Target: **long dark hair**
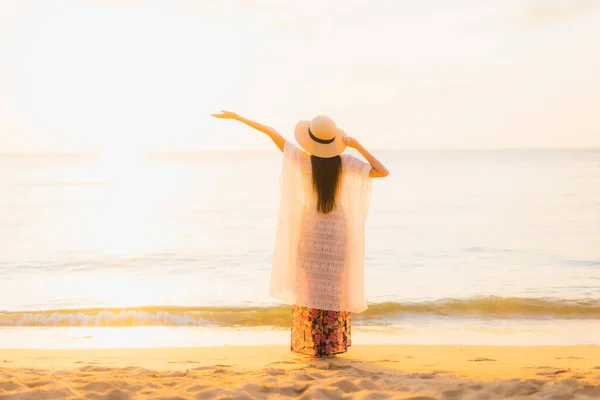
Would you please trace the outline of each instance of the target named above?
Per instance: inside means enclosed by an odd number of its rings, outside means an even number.
[[[313,187],[317,195],[317,212],[326,214],[334,210],[336,206],[336,196],[339,186],[341,167],[341,158],[339,155],[331,158],[322,158],[311,155],[312,173],[312,179]]]

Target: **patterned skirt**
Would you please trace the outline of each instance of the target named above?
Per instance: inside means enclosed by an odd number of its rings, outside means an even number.
[[[351,319],[350,312],[342,311],[330,311],[293,305],[292,310],[291,351],[312,356],[319,357],[328,356],[346,352],[351,345]]]

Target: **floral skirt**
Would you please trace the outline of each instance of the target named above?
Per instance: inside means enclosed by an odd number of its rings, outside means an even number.
[[[298,353],[319,357],[327,356],[346,352],[347,348],[351,346],[351,319],[350,312],[342,311],[330,311],[293,305],[292,310],[291,351]]]

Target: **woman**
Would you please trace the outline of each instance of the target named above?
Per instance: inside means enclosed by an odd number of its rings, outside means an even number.
[[[304,151],[287,141],[272,128],[247,119],[229,111],[223,111],[213,117],[239,121],[268,135],[284,154],[281,181],[281,197],[270,289],[272,296],[292,306],[292,328],[291,351],[321,357],[344,353],[351,344],[350,329],[350,312],[362,312],[367,308],[364,291],[364,222],[368,209],[370,190],[370,178],[385,177],[389,171],[357,141],[349,137],[328,117],[319,116],[310,121],[299,121],[295,130],[295,138]],[[346,147],[355,148],[367,160],[368,164],[348,154],[342,154]]]

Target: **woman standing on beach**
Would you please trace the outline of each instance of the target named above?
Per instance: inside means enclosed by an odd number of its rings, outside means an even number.
[[[283,153],[283,165],[281,179],[281,199],[270,287],[270,295],[292,306],[292,327],[291,350],[295,352],[320,357],[346,352],[351,343],[350,312],[363,312],[367,307],[364,291],[364,223],[368,209],[371,184],[370,178],[386,177],[389,171],[354,139],[349,137],[328,117],[318,116],[311,121],[301,121],[296,125],[295,138],[305,152],[288,141],[272,128],[247,119],[228,111],[212,115],[216,118],[237,120],[268,135]],[[355,148],[369,163],[364,162],[349,154],[342,154],[346,147]]]

